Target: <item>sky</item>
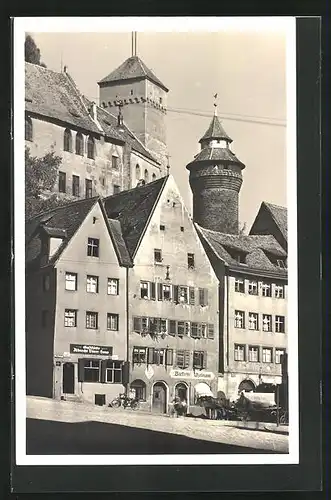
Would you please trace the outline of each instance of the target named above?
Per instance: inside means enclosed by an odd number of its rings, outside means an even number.
[[[286,42],[285,31],[264,29],[255,30],[251,27],[242,30],[230,29],[213,32],[137,32],[137,54],[162,82],[168,87],[167,142],[170,158],[171,173],[174,177],[187,207],[191,213],[191,194],[186,166],[199,150],[199,140],[207,129],[214,111],[214,94],[218,93],[218,114],[226,131],[233,140],[232,150],[246,166],[243,172],[243,183],[240,195],[239,219],[241,225],[246,224],[246,231],[250,229],[262,200],[287,207],[286,190]],[[66,32],[56,33],[30,32],[41,51],[41,58],[48,68],[57,71],[61,71],[61,61],[75,81],[82,94],[99,103],[99,94],[97,82],[131,56],[131,32],[94,33]],[[236,114],[241,119],[248,117],[262,117],[275,125],[238,121]],[[198,111],[208,116],[202,116],[173,112],[171,108]]]

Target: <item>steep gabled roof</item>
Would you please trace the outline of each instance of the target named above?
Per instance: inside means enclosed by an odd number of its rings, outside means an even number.
[[[153,82],[158,85],[164,90],[168,92],[167,88],[154,74],[145,64],[138,56],[132,56],[126,60],[117,68],[108,75],[98,82],[99,85],[110,83],[114,83],[120,81],[133,79],[136,80],[143,79],[147,79]]]
[[[216,139],[225,140],[229,142],[233,142],[232,140],[225,131],[218,117],[219,116],[214,115],[210,124],[207,130],[199,142],[201,143],[202,141]]]
[[[272,233],[279,240],[282,245],[286,247],[288,238],[287,219],[287,209],[284,207],[263,201],[260,206],[258,213],[252,225],[250,232],[251,235],[257,234],[261,234]],[[275,232],[275,226],[278,229]]]
[[[275,259],[282,259],[286,258],[286,253],[276,240],[272,235],[235,235],[218,232],[203,228],[197,224],[194,224],[198,232],[208,244],[217,257],[229,266],[233,266],[258,270],[272,271],[286,276],[287,271],[273,264],[268,256],[272,255]],[[231,254],[238,252],[246,255],[245,264],[239,264]]]
[[[25,63],[25,105],[26,111],[35,113],[39,115],[59,120],[77,127],[93,132],[100,133],[88,112],[75,85],[70,77],[67,73],[59,73],[31,63]]]
[[[272,217],[276,223],[279,229],[286,240],[287,240],[288,235],[287,222],[287,209],[284,207],[277,205],[265,202],[263,202],[268,211],[270,212]]]
[[[35,269],[41,267],[55,264],[58,259],[90,212],[96,203],[100,203],[100,207],[103,212],[108,229],[121,265],[126,266],[131,266],[131,259],[121,237],[111,221],[108,220],[102,204],[99,197],[94,197],[73,202],[43,213],[39,214],[26,222],[26,267]],[[44,264],[40,261],[42,250],[42,243],[43,231],[49,236],[63,237],[62,243],[52,257]]]
[[[142,237],[158,200],[168,178],[164,177],[145,185],[134,188],[108,197],[104,199],[104,206],[108,217],[120,222],[122,230],[122,234],[132,259],[137,250]]]

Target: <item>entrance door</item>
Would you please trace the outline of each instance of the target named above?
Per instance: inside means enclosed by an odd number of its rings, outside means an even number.
[[[188,400],[187,387],[184,383],[180,383],[176,385],[175,392],[176,397],[177,397],[182,401],[186,401],[187,404]]]
[[[64,363],[63,366],[63,393],[66,394],[74,394],[74,364],[72,363]]]
[[[165,384],[161,382],[157,382],[153,387],[153,411],[159,413],[166,413],[166,389]]]

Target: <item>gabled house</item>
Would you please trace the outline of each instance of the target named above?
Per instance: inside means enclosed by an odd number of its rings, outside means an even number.
[[[287,209],[284,207],[263,201],[251,228],[250,235],[264,235],[269,234],[273,235],[285,251],[287,251],[288,239],[287,216]]]
[[[27,393],[47,397],[84,400],[98,404],[107,404],[124,389],[125,361],[127,354],[127,302],[126,279],[127,269],[133,265],[122,237],[118,222],[108,219],[100,199],[96,197],[75,202],[36,216],[26,223],[26,342],[27,364]]]
[[[150,183],[105,199],[104,203],[107,216],[119,222],[122,230],[122,234],[134,265],[128,272],[129,310],[130,321],[129,336],[130,387],[135,390],[144,407],[160,413],[166,413],[173,398],[177,396],[186,401],[191,412],[199,393],[197,388],[204,388],[205,393],[216,395],[218,370],[218,281],[172,176],[168,176]]]

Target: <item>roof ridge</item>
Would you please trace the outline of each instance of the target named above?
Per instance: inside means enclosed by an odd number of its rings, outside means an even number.
[[[26,221],[27,224],[31,222],[42,215],[47,215],[58,210],[69,207],[73,205],[78,204],[77,205],[84,202],[95,200],[95,202],[98,198],[102,198],[98,195],[95,196],[90,198],[84,198],[77,200],[75,200],[69,203],[64,203],[64,204],[49,210],[40,212],[35,215]]]
[[[279,208],[286,210],[287,210],[287,209],[286,205],[285,207],[282,205],[280,205],[273,203],[265,201],[262,201],[262,203],[263,203],[267,206],[271,206]]]
[[[76,93],[83,107],[87,114],[90,121],[95,125],[96,125],[99,130],[101,129],[103,134],[104,132],[100,124],[97,124],[93,119],[84,102],[83,96],[80,91],[75,81],[71,75],[67,72],[63,73],[65,74],[69,82],[73,89]],[[87,100],[92,103],[88,98]]]

